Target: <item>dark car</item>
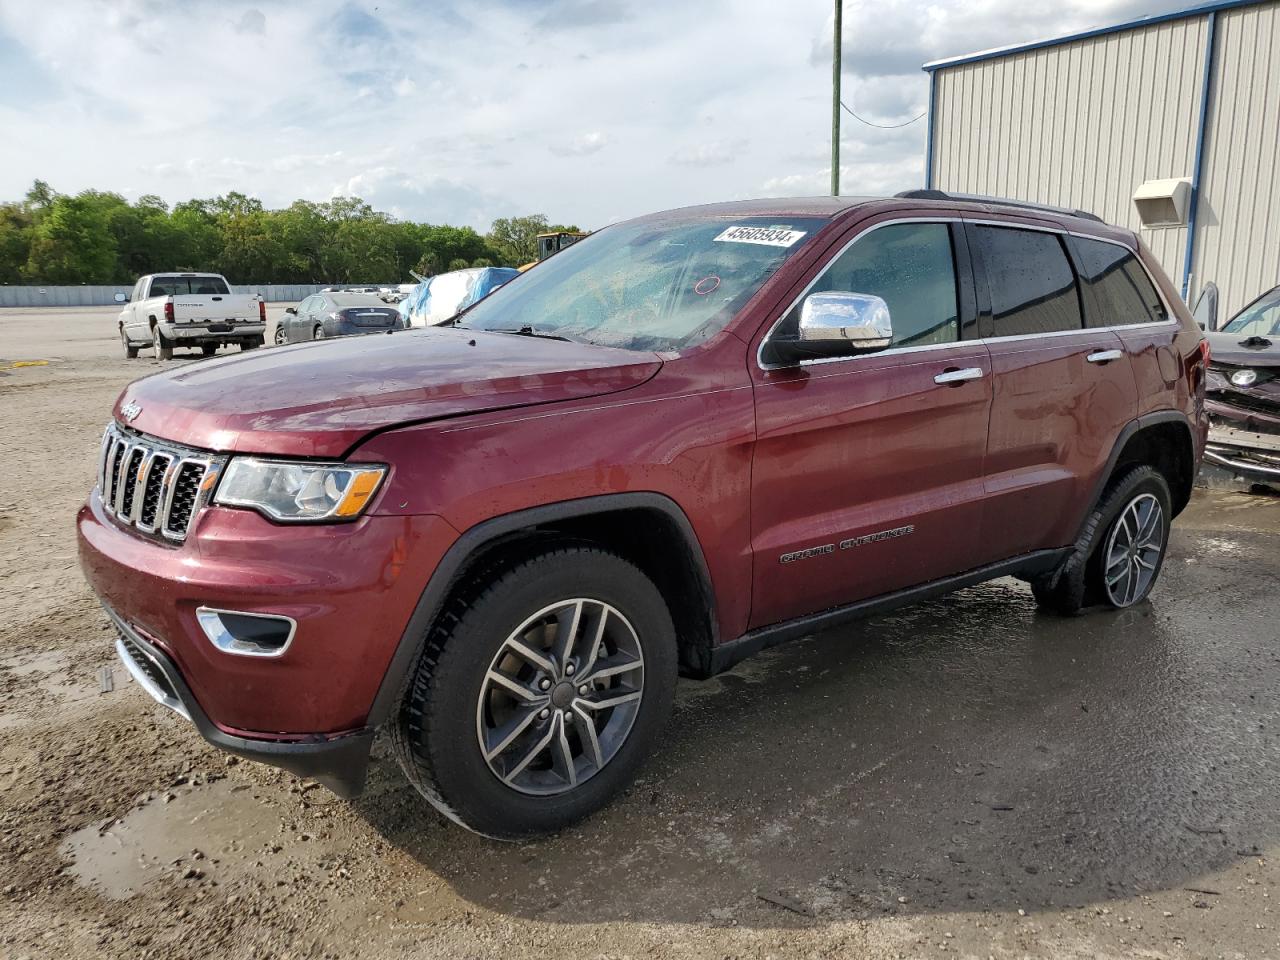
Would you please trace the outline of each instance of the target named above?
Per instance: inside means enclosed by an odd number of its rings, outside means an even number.
[[[1243,479],[1280,486],[1280,285],[1251,302],[1220,328],[1207,334],[1212,355],[1207,384],[1207,406],[1210,416],[1210,431],[1206,459]],[[1207,289],[1197,309],[1211,331],[1216,307],[1216,290]]]
[[[661,746],[678,674],[707,677],[766,647],[883,610],[1006,575],[1022,577],[1048,612],[1141,605],[1157,583],[1173,519],[1187,505],[1204,444],[1204,340],[1176,292],[1136,234],[1067,210],[933,197],[771,199],[687,208],[618,223],[589,235],[478,302],[451,325],[215,360],[126,386],[102,440],[97,481],[77,519],[82,568],[120,636],[115,650],[140,685],[221,748],[316,778],[346,797],[363,790],[373,737],[382,728],[407,777],[444,816],[487,835],[514,839],[557,830],[599,808],[629,784],[647,754]]]
[[[295,307],[287,308],[284,316],[277,325],[273,341],[278,345],[362,334],[379,333],[404,328],[398,310],[388,306],[376,294],[341,292],[321,292],[306,298]]]

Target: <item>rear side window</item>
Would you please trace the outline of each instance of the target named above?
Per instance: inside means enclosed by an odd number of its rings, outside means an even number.
[[[1082,329],[1082,320],[1079,295],[1073,270],[1059,235],[1047,232],[987,226],[969,227],[970,234],[985,266],[993,314],[994,336],[1029,335]]]
[[[1116,326],[1147,322],[1159,322],[1168,319],[1168,314],[1150,279],[1134,254],[1125,247],[1115,244],[1075,237],[1073,241],[1080,263],[1082,280],[1092,292],[1093,306],[1087,317],[1088,327]]]
[[[958,304],[955,267],[949,226],[942,223],[905,223],[876,228],[863,235],[833,261],[807,293],[838,291],[880,296],[889,308],[893,329],[892,346],[950,343],[959,340]],[[799,304],[784,319],[777,332],[785,336],[798,330]]]

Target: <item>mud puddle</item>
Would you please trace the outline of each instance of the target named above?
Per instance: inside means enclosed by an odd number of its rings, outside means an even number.
[[[143,892],[145,886],[165,880],[169,882],[203,880],[215,884],[240,868],[247,868],[274,846],[270,839],[283,831],[278,811],[262,799],[251,785],[220,780],[195,786],[177,786],[168,791],[146,797],[124,815],[91,825],[68,836],[60,851],[72,861],[69,872],[77,882],[111,899],[124,900]]]

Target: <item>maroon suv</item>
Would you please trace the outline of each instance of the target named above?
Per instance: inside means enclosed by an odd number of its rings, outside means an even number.
[[[1136,235],[1076,212],[928,193],[885,199],[773,200],[697,207],[640,218],[599,231],[517,278],[442,328],[289,347],[196,363],[130,384],[103,439],[98,482],[78,517],[82,567],[120,634],[116,652],[143,687],[223,749],[317,778],[345,797],[361,791],[374,732],[385,727],[408,777],[442,813],[477,832],[509,839],[557,829],[598,808],[631,779],[668,718],[678,672],[705,677],[764,647],[891,607],[1009,574],[1026,580],[1042,606],[1070,614],[1088,603],[1123,608],[1145,600],[1160,570],[1171,521],[1187,503],[1206,433],[1202,334]]]

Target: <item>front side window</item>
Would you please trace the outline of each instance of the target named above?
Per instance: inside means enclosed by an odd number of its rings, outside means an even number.
[[[1254,336],[1265,337],[1280,336],[1280,286],[1244,309],[1223,328],[1224,332],[1240,335],[1244,337]]]
[[[986,268],[993,318],[993,335],[997,337],[1047,333],[1082,329],[1080,302],[1074,272],[1058,235],[1046,232],[1002,227],[977,226],[970,228],[970,234]]]
[[[598,232],[571,245],[502,286],[461,315],[459,328],[542,335],[625,349],[652,351],[679,350],[694,346],[720,331],[786,260],[803,248],[827,221],[821,217],[755,217],[728,219],[719,217],[678,215],[620,224]]]
[[[950,343],[959,340],[958,294],[950,229],[946,223],[898,223],[869,230],[839,255],[808,289],[805,294],[836,291],[873,295],[883,299],[888,306],[893,329],[892,347]],[[771,337],[784,338],[796,336],[803,299],[783,319]]]
[[[1074,237],[1074,243],[1081,269],[1082,281],[1091,289],[1095,308],[1089,311],[1088,327],[1116,326],[1147,322],[1159,322],[1168,319],[1167,311],[1145,271],[1133,253],[1123,246],[1096,240]]]

